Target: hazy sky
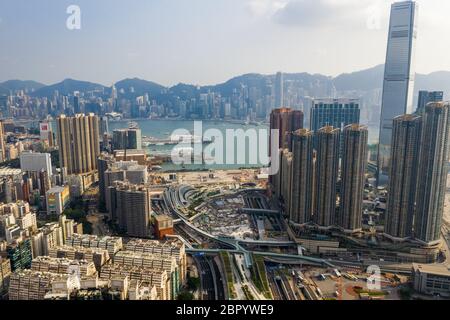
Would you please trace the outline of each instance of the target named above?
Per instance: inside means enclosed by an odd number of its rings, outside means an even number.
[[[331,75],[363,69],[384,63],[386,48],[388,22],[391,0],[99,0],[0,0],[0,81],[11,79],[31,79],[49,84],[70,77],[109,85],[113,82],[128,77],[138,77],[169,85],[178,83],[211,84],[225,81],[234,76],[248,72],[273,73],[277,71],[321,73]],[[450,43],[448,39],[450,32],[450,0],[417,0],[420,6],[417,54],[417,72],[428,73],[439,70],[450,70]],[[81,30],[70,31],[66,28],[67,6],[75,4],[81,8]]]

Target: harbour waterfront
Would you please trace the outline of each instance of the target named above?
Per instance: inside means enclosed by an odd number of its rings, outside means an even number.
[[[259,134],[257,146],[248,146],[248,140],[244,146],[231,143],[224,138],[224,149],[223,154],[226,155],[234,151],[234,156],[245,154],[245,164],[241,164],[235,161],[236,164],[214,164],[210,165],[202,164],[186,164],[183,166],[172,163],[165,163],[161,166],[163,170],[197,170],[220,169],[232,169],[258,167],[263,167],[259,158],[256,164],[250,161],[250,155],[255,152],[259,153],[259,148],[268,148],[268,137],[269,129],[267,125],[263,124],[244,124],[220,121],[202,120],[202,127],[203,133],[210,129],[215,129],[220,131],[225,138],[227,129],[235,130],[242,129],[245,131],[250,129],[265,133],[265,137]],[[188,131],[194,135],[194,121],[178,120],[154,120],[144,119],[142,120],[133,120],[142,131],[142,136],[160,139],[169,139],[172,134],[177,130],[183,129]],[[144,147],[148,154],[152,156],[159,155],[170,155],[174,147],[188,148],[193,146],[183,144],[178,146],[170,145],[151,145]],[[112,121],[108,124],[110,132],[116,129],[123,129],[129,126],[129,120],[123,120],[119,121]],[[206,148],[207,144],[202,147]]]

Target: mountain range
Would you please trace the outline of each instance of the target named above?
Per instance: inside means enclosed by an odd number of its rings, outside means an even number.
[[[275,75],[265,75],[253,73],[235,77],[221,84],[206,86],[200,86],[180,83],[171,87],[166,87],[157,83],[136,78],[124,79],[115,84],[120,96],[130,98],[143,95],[147,93],[153,98],[176,96],[187,99],[193,97],[199,92],[205,92],[209,90],[219,92],[224,96],[230,96],[235,89],[243,85],[250,87],[264,88],[268,79],[273,79]],[[372,68],[346,74],[342,74],[334,78],[320,74],[298,73],[284,73],[284,81],[294,81],[299,86],[306,89],[319,86],[334,86],[338,92],[364,92],[381,89],[383,81],[384,65],[379,65]],[[66,79],[58,83],[47,85],[34,81],[9,80],[0,84],[0,95],[4,95],[17,90],[26,90],[32,97],[51,97],[56,90],[63,95],[73,94],[74,91],[85,92],[98,90],[108,94],[112,88],[96,83],[71,79]],[[418,90],[441,90],[445,92],[446,99],[450,98],[450,71],[438,71],[426,75],[417,73],[415,86],[416,96]]]

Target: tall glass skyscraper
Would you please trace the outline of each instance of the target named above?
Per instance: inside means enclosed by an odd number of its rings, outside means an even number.
[[[415,74],[415,47],[417,35],[417,25],[418,5],[413,1],[395,2],[391,8],[391,12],[387,50],[384,79],[380,126],[378,158],[378,171],[379,169],[378,182],[381,184],[386,184],[390,163],[390,154],[393,120],[397,116],[407,113],[410,114],[414,112],[413,105],[413,97]]]
[[[442,102],[444,94],[443,91],[419,91],[418,103],[416,113],[418,114],[422,114],[425,112],[425,108],[428,103],[433,102]]]

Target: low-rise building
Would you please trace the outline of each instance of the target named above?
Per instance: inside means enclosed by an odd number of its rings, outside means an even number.
[[[184,243],[177,239],[175,240],[163,241],[140,239],[132,239],[125,245],[125,250],[129,251],[145,253],[157,255],[168,256],[173,256],[176,260],[179,267],[180,273],[180,283],[183,284],[185,283],[187,270],[187,261],[185,247]]]
[[[85,260],[89,262],[93,262],[97,270],[100,270],[103,265],[107,263],[110,259],[110,255],[106,249],[94,248],[77,247],[67,246],[59,246],[50,249],[48,255],[53,258],[66,258],[72,260]]]
[[[432,295],[439,295],[445,297],[450,297],[450,266],[439,264],[418,264],[414,263],[412,269],[412,275],[414,287],[415,290],[420,293]]]
[[[94,263],[84,260],[73,260],[65,258],[57,258],[46,256],[41,256],[33,259],[32,263],[31,270],[42,272],[50,272],[60,274],[70,274],[75,271],[78,276],[91,276],[96,274],[96,269]]]
[[[119,250],[122,250],[123,246],[122,238],[118,237],[114,237],[108,236],[103,237],[92,235],[87,235],[73,234],[72,237],[68,238],[66,244],[67,245],[75,247],[98,248],[107,250],[110,256],[114,256]]]
[[[159,215],[155,217],[155,230],[157,239],[162,240],[164,239],[166,235],[172,235],[174,234],[173,223],[173,219],[170,217],[166,215]]]

